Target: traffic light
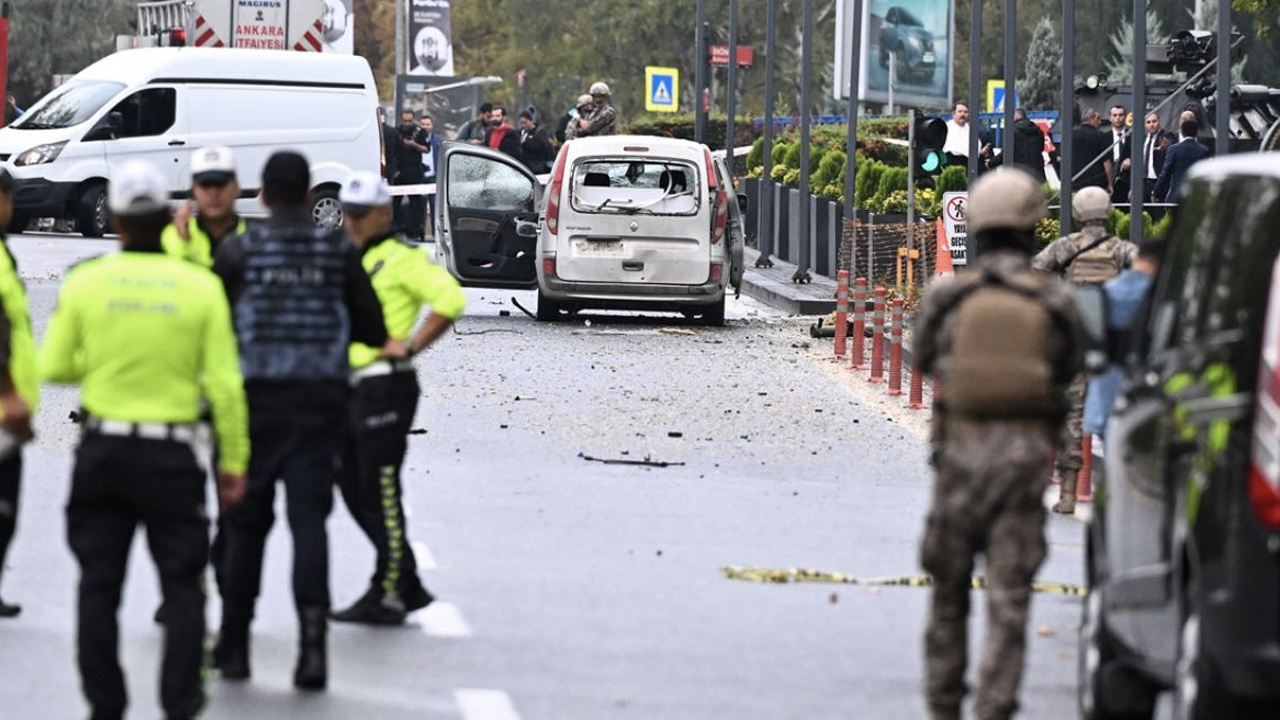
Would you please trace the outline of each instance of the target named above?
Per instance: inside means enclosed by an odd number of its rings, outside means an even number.
[[[914,132],[913,167],[917,175],[930,176],[939,175],[947,163],[947,159],[943,149],[946,142],[948,129],[946,123],[939,118],[916,117]]]

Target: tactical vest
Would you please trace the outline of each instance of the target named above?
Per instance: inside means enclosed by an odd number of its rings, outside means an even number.
[[[244,379],[305,381],[344,380],[348,370],[347,351],[350,335],[350,317],[345,301],[347,243],[337,231],[305,227],[274,229],[252,228],[244,237],[244,289],[234,309]]]
[[[1067,269],[1065,278],[1071,282],[1097,284],[1104,283],[1119,274],[1123,268],[1116,256],[1116,247],[1121,241],[1113,235],[1090,248],[1098,239],[1081,232],[1070,234],[1069,239],[1077,253]]]
[[[948,412],[975,419],[1059,418],[1064,408],[1062,394],[1055,382],[1054,369],[1049,357],[1049,338],[1063,318],[1056,317],[1040,298],[1048,279],[1029,273],[1008,280],[983,271],[960,291],[949,312],[951,351],[939,363],[939,381],[946,388],[945,407]]]

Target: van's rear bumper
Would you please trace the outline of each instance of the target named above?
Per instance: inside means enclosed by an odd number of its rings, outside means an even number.
[[[31,217],[63,217],[68,208],[69,202],[79,184],[72,182],[54,182],[41,178],[21,179],[13,197],[13,207],[15,213]]]
[[[544,294],[558,302],[585,307],[603,307],[616,308],[669,306],[675,308],[693,305],[710,305],[719,302],[724,294],[724,287],[721,282],[711,282],[695,285],[671,284],[575,282],[543,277],[541,281],[541,288]]]

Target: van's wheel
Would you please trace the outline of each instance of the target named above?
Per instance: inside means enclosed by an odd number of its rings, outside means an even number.
[[[32,219],[29,215],[14,213],[11,218],[7,231],[14,234],[21,234],[26,230]]]
[[[717,303],[705,307],[701,314],[702,323],[709,326],[723,326],[725,323],[726,301],[723,296]]]
[[[313,193],[310,210],[310,215],[313,221],[317,226],[330,229],[336,229],[342,226],[344,217],[337,190],[326,188]]]
[[[1178,657],[1175,666],[1174,695],[1174,720],[1204,720],[1245,717],[1243,708],[1230,696],[1212,662],[1202,652],[1202,621],[1195,603],[1193,591],[1188,589],[1188,609],[1180,632]]]
[[[561,308],[560,304],[548,297],[539,289],[537,298],[536,319],[542,322],[555,322],[561,319]]]
[[[100,238],[106,233],[109,227],[109,214],[107,204],[107,189],[105,184],[94,184],[85,190],[79,201],[76,216],[76,227],[85,238]]]
[[[1097,589],[1091,589],[1084,601],[1078,651],[1078,703],[1082,720],[1151,720],[1155,711],[1156,689],[1149,681],[1118,661],[1114,641],[1107,629],[1101,595]]]

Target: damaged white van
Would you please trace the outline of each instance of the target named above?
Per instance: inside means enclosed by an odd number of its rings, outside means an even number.
[[[542,198],[536,178],[516,161],[484,148],[460,144],[446,145],[437,203],[438,250],[445,265],[466,285],[538,288],[537,318],[552,321],[582,309],[604,309],[678,312],[714,325],[724,322],[726,293],[733,280],[741,278],[742,252],[740,235],[729,231],[730,202],[739,202],[703,144],[649,136],[611,136],[575,140],[562,147]]]

